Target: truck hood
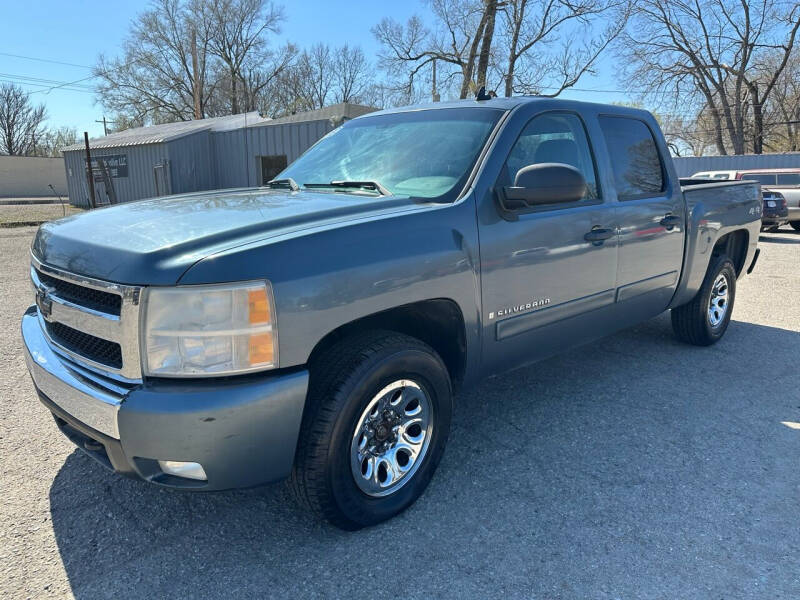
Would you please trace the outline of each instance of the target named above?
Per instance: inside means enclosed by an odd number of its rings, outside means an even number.
[[[337,226],[358,220],[377,217],[420,206],[418,202],[406,199],[334,192],[301,191],[297,192],[256,189],[198,193],[145,200],[98,209],[42,225],[38,231],[32,247],[33,255],[46,264],[78,274],[119,283],[137,285],[172,285],[196,262],[213,254],[239,245],[279,236],[293,236],[311,229]]]

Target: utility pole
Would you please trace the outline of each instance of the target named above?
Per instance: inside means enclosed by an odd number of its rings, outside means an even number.
[[[96,208],[96,204],[94,184],[92,163],[91,158],[88,132],[84,131],[84,135],[87,167],[87,173],[90,196],[90,208]]]
[[[432,102],[440,102],[440,96],[437,90],[437,84],[436,63],[436,59],[433,59],[432,64]]]
[[[203,118],[202,114],[199,81],[199,71],[196,36],[196,29],[192,26],[191,35],[191,50],[192,60],[193,82],[194,118],[199,120]]]
[[[106,118],[107,117],[103,116],[102,120],[97,120],[94,122],[98,123],[102,123],[104,128],[104,135],[108,137],[107,122]]]

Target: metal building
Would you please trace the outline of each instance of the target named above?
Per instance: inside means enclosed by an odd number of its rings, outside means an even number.
[[[800,153],[774,153],[770,154],[760,154],[717,156],[685,157],[674,157],[673,160],[679,177],[688,177],[697,172],[723,170],[738,170],[776,168],[800,168]]]
[[[97,205],[129,201],[165,195],[207,190],[261,185],[272,178],[318,140],[346,120],[378,109],[371,107],[349,104],[338,104],[325,108],[276,119],[264,119],[254,112],[244,114],[136,128],[90,140],[90,150]],[[72,205],[89,206],[89,190],[85,144],[76,144],[63,149],[69,198]]]

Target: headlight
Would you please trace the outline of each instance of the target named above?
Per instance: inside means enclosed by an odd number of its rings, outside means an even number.
[[[228,375],[277,367],[277,332],[271,286],[266,282],[249,282],[244,284],[201,286],[179,286],[171,288],[149,288],[146,293],[145,317],[142,334],[143,364],[146,375],[172,377]]]

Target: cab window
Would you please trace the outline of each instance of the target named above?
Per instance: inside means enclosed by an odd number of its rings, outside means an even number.
[[[599,119],[611,160],[619,200],[627,200],[658,195],[665,190],[665,182],[662,165],[657,146],[651,130],[643,121],[633,118],[613,116],[604,116]]]
[[[750,174],[744,174],[741,180],[756,181],[763,185],[776,186],[776,174],[758,174],[752,173]]]
[[[778,173],[777,176],[777,184],[780,186],[800,186],[800,173]]]

